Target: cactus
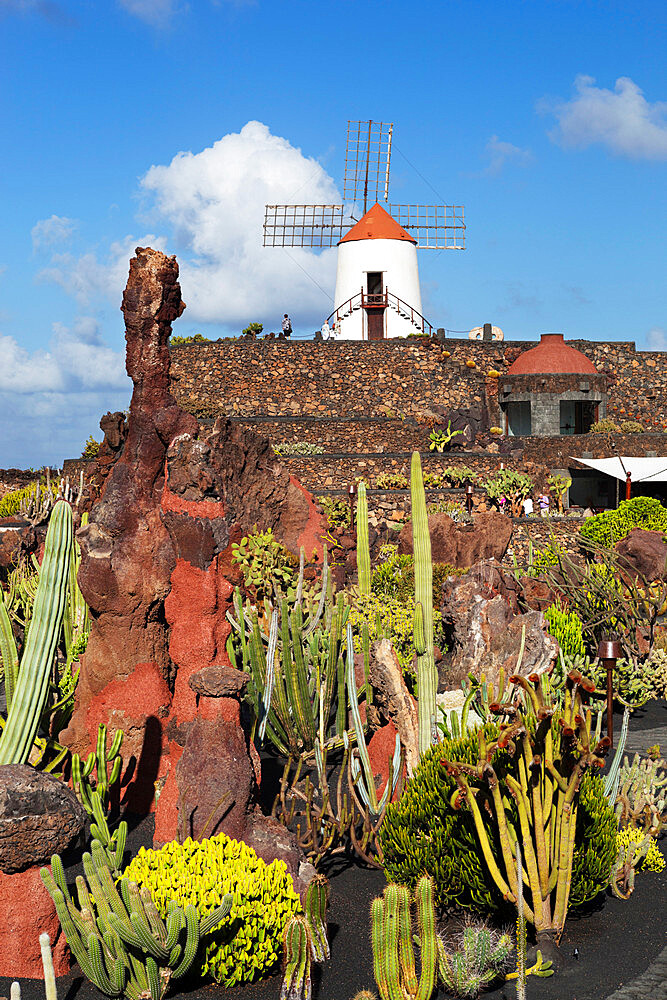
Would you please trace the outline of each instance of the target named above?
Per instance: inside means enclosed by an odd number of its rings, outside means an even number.
[[[403,769],[404,756],[401,749],[400,736],[396,734],[394,755],[390,764],[389,777],[382,796],[378,799],[374,773],[370,760],[366,743],[357,700],[354,667],[354,658],[352,629],[348,622],[347,629],[347,667],[346,674],[348,697],[358,747],[351,752],[350,761],[353,793],[358,791],[363,804],[372,818],[376,820],[382,816],[388,803],[395,791]]]
[[[607,799],[613,807],[616,801],[620,781],[621,771],[621,765],[624,759],[624,753],[628,730],[629,722],[630,710],[627,705],[624,710],[623,720],[618,744],[608,773],[606,777],[604,789]]]
[[[55,975],[50,938],[48,933],[42,933],[39,937],[42,965],[44,974],[45,990],[46,1000],[57,1000],[57,992]]]
[[[91,819],[91,836],[99,841],[106,855],[109,867],[114,874],[119,874],[121,869],[127,833],[127,823],[123,820],[112,834],[109,828],[106,814],[109,807],[110,788],[119,781],[122,765],[120,751],[124,733],[119,729],[115,734],[110,748],[107,753],[107,727],[103,724],[99,725],[96,752],[91,752],[82,768],[80,756],[76,753],[72,755],[72,785],[76,795]],[[96,779],[94,787],[88,779],[95,767]],[[111,764],[111,771],[107,770]]]
[[[72,545],[72,509],[66,501],[59,500],[53,509],[45,542],[45,550],[34,605],[32,620],[26,639],[15,688],[0,742],[0,764],[25,763],[31,750],[48,694],[50,675],[61,629],[66,598]]]
[[[322,962],[330,958],[330,949],[327,932],[327,913],[329,894],[329,883],[322,875],[315,875],[307,887],[304,908],[309,933],[311,957],[313,961]]]
[[[417,658],[418,707],[419,711],[418,732],[420,755],[435,741],[437,732],[436,723],[436,707],[437,673],[435,665],[433,638],[433,595],[431,547],[420,456],[418,452],[413,452],[411,466],[411,492],[415,585],[415,622],[414,633]]]
[[[590,691],[594,686],[577,672],[570,673],[561,709],[547,699],[538,674],[510,676],[509,682],[522,689],[524,706],[492,705],[489,709],[507,717],[494,739],[483,729],[478,730],[477,760],[473,763],[442,759],[440,763],[458,787],[452,799],[453,808],[469,808],[489,875],[505,899],[516,904],[521,881],[517,875],[514,854],[519,839],[523,844],[525,863],[521,878],[529,885],[532,905],[524,903],[525,915],[539,933],[551,933],[559,940],[565,921],[570,897],[580,785],[586,770],[602,767],[610,741],[591,738],[592,714],[583,708],[581,690]],[[495,768],[498,751],[509,751],[516,764],[512,769]],[[600,821],[607,826],[614,820],[610,810]],[[492,844],[496,839],[500,847],[500,865]]]
[[[439,937],[437,942],[439,975],[448,994],[463,998],[478,997],[482,989],[496,978],[510,955],[513,947],[510,935],[493,930],[485,924],[475,924],[471,922],[466,925],[461,936],[460,947],[450,951]]]
[[[314,755],[316,741],[323,750],[342,749],[350,705],[346,694],[344,633],[350,610],[340,598],[335,607],[329,606],[323,621],[326,594],[323,589],[318,607],[311,617],[305,620],[301,607],[283,601],[280,612],[272,608],[268,633],[263,631],[257,612],[246,613],[238,590],[234,599],[236,616],[227,615],[240,640],[240,663],[231,642],[227,645],[232,663],[250,674],[247,695],[259,724],[258,735],[267,737],[283,756]],[[366,641],[363,646],[366,677],[369,669],[369,645]],[[328,574],[326,554],[322,576],[325,585]],[[354,698],[358,702],[359,695],[354,688]]]
[[[306,921],[302,914],[295,914],[286,925],[284,935],[284,976],[279,1000],[311,1000],[311,971],[309,935]]]
[[[159,916],[149,890],[125,879],[115,883],[107,864],[107,856],[99,841],[92,840],[92,853],[83,854],[85,876],[76,879],[78,907],[69,892],[61,859],[57,854],[51,858],[51,870],[45,867],[40,872],[44,885],[53,899],[66,940],[83,973],[101,992],[113,997],[124,995],[131,1000],[146,998],[161,1000],[171,981],[186,974],[194,961],[200,939],[211,931],[230,912],[233,899],[231,892],[225,896],[222,903],[201,920],[194,905],[188,905],[184,910],[171,899],[168,903],[168,914],[166,922]]]
[[[374,900],[371,908],[374,972],[381,1000],[430,1000],[434,989],[437,953],[437,943],[433,897],[433,883],[429,876],[423,876],[417,883],[415,891],[418,933],[415,939],[419,941],[421,965],[420,975],[417,979],[413,940],[413,931],[408,890],[403,885],[390,884],[385,888],[383,896]]]
[[[280,1000],[311,1000],[311,961],[321,962],[330,958],[330,951],[327,933],[326,913],[328,904],[329,888],[327,880],[322,876],[316,875],[307,887],[303,914],[295,914],[286,925],[284,933],[283,950],[284,972]]]
[[[620,829],[627,826],[640,828],[646,833],[654,837],[660,836],[667,822],[667,762],[663,759],[652,760],[642,759],[636,754],[631,764],[625,762],[618,775],[618,786],[615,798],[615,810]]]
[[[366,490],[366,485],[363,481],[359,483],[356,516],[357,548],[357,564],[359,589],[362,595],[367,596],[371,594],[371,567],[369,541],[368,508]]]

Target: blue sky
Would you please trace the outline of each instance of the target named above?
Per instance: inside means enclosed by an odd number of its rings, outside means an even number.
[[[466,205],[467,251],[420,252],[423,309],[432,323],[458,332],[491,321],[510,339],[536,339],[541,332],[558,331],[570,338],[635,340],[639,348],[666,347],[667,14],[664,2],[373,0],[235,0],[0,0],[0,111],[2,126],[0,285],[0,467],[35,466],[77,455],[107,409],[124,409],[129,402],[120,300],[134,246],[150,244],[178,255],[187,310],[174,330],[216,337],[259,320],[270,330],[288,310],[298,333],[311,332],[331,309],[336,255],[261,247],[263,203],[336,201],[341,187],[347,119],[374,119],[395,122],[390,197],[394,202],[446,202]]]

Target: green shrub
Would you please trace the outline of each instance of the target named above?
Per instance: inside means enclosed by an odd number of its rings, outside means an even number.
[[[294,442],[282,442],[273,446],[274,452],[279,456],[302,455],[318,455],[323,454],[325,450],[322,446],[312,443],[304,441],[298,441]]]
[[[414,600],[415,587],[414,566],[414,557],[410,555],[397,555],[396,546],[390,546],[394,551],[373,570],[371,581],[371,589],[374,594],[404,602]],[[435,608],[439,605],[443,582],[451,575],[462,575],[465,571],[456,569],[449,564],[441,563],[433,563],[433,599]]]
[[[9,517],[20,512],[22,504],[27,505],[32,499],[36,497],[41,500],[46,496],[46,484],[34,482],[25,487],[6,493],[0,501],[0,518]],[[52,482],[50,488],[54,500],[58,496],[59,485],[57,482]],[[39,491],[38,498],[36,492]]]
[[[643,425],[640,422],[632,420],[626,420],[621,422],[620,427],[621,432],[630,434],[631,433],[643,433],[644,429]]]
[[[327,520],[330,529],[345,528],[350,527],[351,519],[350,504],[346,499],[323,496],[317,496],[317,502],[322,508]]]
[[[356,596],[349,615],[349,622],[352,626],[355,652],[362,652],[362,628],[365,623],[368,627],[370,641],[385,637],[390,639],[403,672],[410,682],[414,684],[415,676],[413,665],[414,643],[414,616],[415,604],[414,591],[404,600],[372,594],[368,596]],[[437,621],[440,617],[434,611],[434,629]]]
[[[530,553],[530,561],[527,572],[528,576],[533,577],[539,576],[544,570],[558,565],[562,549],[553,541],[542,549],[538,548],[531,548]]]
[[[277,860],[268,865],[248,846],[222,834],[198,843],[188,838],[182,845],[174,841],[157,850],[141,848],[122,876],[149,888],[160,915],[166,917],[168,900],[173,899],[183,907],[193,903],[201,918],[211,912],[228,892],[233,893],[234,902],[230,913],[212,933],[198,961],[202,975],[209,975],[226,987],[245,982],[250,982],[267,974],[277,964],[282,948],[282,937],[285,926],[294,913],[301,911],[300,901],[284,862]]]
[[[633,528],[638,527],[643,529],[667,532],[667,510],[657,499],[648,497],[637,497],[621,502],[617,510],[608,510],[587,519],[580,529],[580,534],[583,539],[604,546],[613,547],[618,541],[627,536]]]
[[[447,467],[443,472],[443,477],[456,487],[465,481],[475,482],[478,477],[474,469],[463,465]]]
[[[610,418],[604,418],[592,424],[590,428],[590,433],[598,434],[609,433],[619,433],[621,430],[620,425]]]
[[[258,322],[252,322],[247,327],[242,330],[242,336],[252,335],[256,336],[262,333],[263,329],[263,324]]]
[[[424,754],[400,800],[388,807],[380,837],[387,878],[413,888],[420,876],[426,873],[434,879],[436,905],[453,904],[484,912],[502,908],[504,901],[489,874],[481,852],[472,814],[468,809],[454,809],[451,800],[458,787],[440,763],[442,759],[478,764],[477,732],[472,732],[459,739],[445,739]],[[605,796],[602,779],[585,774],[580,785],[570,902],[572,908],[592,899],[605,888],[616,852],[616,818]],[[515,768],[509,752],[501,749],[494,755],[493,766],[500,780]],[[489,820],[487,828],[496,860],[502,869],[501,850],[497,834]],[[488,741],[498,736],[498,727],[493,723],[483,727]],[[515,829],[520,828],[516,812],[511,818]]]
[[[401,473],[381,473],[375,477],[375,488],[380,489],[407,489],[409,486],[409,482],[406,476]]]
[[[96,458],[99,452],[100,442],[96,441],[91,435],[87,440],[81,456],[82,459],[91,459]]]
[[[583,634],[582,622],[574,612],[568,612],[558,605],[554,604],[545,610],[544,614],[549,626],[548,631],[557,641],[564,656],[584,656],[586,652]]]
[[[169,342],[170,346],[178,346],[196,343],[212,343],[211,340],[198,333],[190,336],[184,336],[172,335]]]
[[[529,475],[511,470],[501,470],[484,482],[484,487],[490,500],[497,501],[502,497],[514,502],[519,501],[528,496],[534,487],[534,483]]]

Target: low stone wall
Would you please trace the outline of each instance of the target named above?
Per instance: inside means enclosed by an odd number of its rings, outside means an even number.
[[[287,417],[278,418],[272,417],[250,418],[231,418],[257,433],[270,439],[274,443],[304,441],[324,447],[326,452],[342,453],[359,452],[409,451],[422,449],[428,446],[429,428],[410,419],[362,417],[345,418]]]
[[[457,339],[442,342],[426,338],[368,342],[294,342],[231,340],[185,345],[171,348],[172,390],[182,407],[199,415],[313,415],[338,417],[386,415],[387,407],[396,413],[411,413],[437,405],[448,407],[471,406],[487,408],[491,423],[499,423],[498,390],[509,367],[520,353],[537,345],[535,341],[482,342]],[[638,419],[647,429],[667,430],[667,352],[636,352],[634,342],[566,341],[591,359],[600,376],[606,376],[608,399],[607,414],[615,420]]]

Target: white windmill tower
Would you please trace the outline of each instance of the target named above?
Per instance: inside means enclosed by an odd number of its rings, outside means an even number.
[[[328,319],[342,339],[371,340],[405,336],[414,332],[432,333],[432,326],[422,315],[417,256],[416,249],[465,249],[464,207],[444,205],[379,205],[380,196],[387,203],[393,124],[370,121],[349,121],[348,126],[343,194],[345,205],[267,205],[264,226],[264,246],[325,248],[338,245],[337,277],[333,311]],[[363,213],[359,208],[363,192]]]

